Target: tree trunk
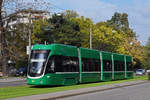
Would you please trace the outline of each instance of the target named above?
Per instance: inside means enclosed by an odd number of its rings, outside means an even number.
[[[5,47],[6,47],[5,42],[5,34],[3,22],[2,15],[3,11],[2,10],[3,0],[0,0],[0,47],[1,45],[0,50],[0,55],[1,61],[0,62],[2,66],[2,71],[4,76],[8,75],[7,74],[7,57]]]

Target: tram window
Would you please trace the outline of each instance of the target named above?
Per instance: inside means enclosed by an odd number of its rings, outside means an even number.
[[[71,57],[64,57],[64,59],[62,61],[62,66],[64,70],[64,72],[77,72],[78,70],[78,59]]]
[[[100,71],[100,60],[98,59],[92,59],[86,58],[82,58],[82,71],[85,72],[96,71]]]
[[[131,62],[127,62],[127,71],[133,71],[132,63]]]
[[[121,64],[121,71],[125,71],[125,63],[123,61]]]
[[[117,71],[124,71],[125,69],[125,67],[124,62],[118,61],[114,61],[114,70]]]
[[[54,62],[54,56],[52,56],[48,61],[46,68],[46,73],[53,73],[54,71],[54,65],[55,67]]]
[[[55,64],[55,72],[63,72],[62,67],[62,56],[57,56],[59,55],[55,56],[55,60],[54,58]]]
[[[112,71],[112,61],[107,60],[103,60],[103,71]]]
[[[85,72],[90,70],[89,67],[89,63],[87,63],[88,61],[88,59],[84,58],[82,58],[82,71]]]
[[[114,61],[114,71],[118,71],[118,62],[116,61]]]
[[[79,68],[78,57],[74,57],[64,56],[56,56],[55,63],[56,64],[55,71],[58,72],[78,72],[79,70]]]
[[[95,71],[101,71],[101,70],[100,67],[101,69],[100,64],[100,60],[98,59],[93,60],[95,61]]]

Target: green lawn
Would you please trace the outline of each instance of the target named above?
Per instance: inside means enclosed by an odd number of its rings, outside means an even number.
[[[147,76],[140,76],[136,77],[134,79],[124,80],[112,81],[106,82],[92,83],[88,84],[84,84],[69,86],[53,87],[38,87],[24,86],[8,87],[6,87],[0,88],[0,99],[13,98],[23,96],[27,96],[36,94],[40,94],[49,93],[61,91],[76,89],[83,88],[92,87],[106,85],[118,83],[129,82],[129,81],[142,80],[147,80]]]

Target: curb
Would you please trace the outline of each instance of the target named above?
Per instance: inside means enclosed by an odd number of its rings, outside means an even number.
[[[8,78],[6,79],[0,79],[0,82],[3,83],[15,82],[22,81],[27,81],[26,78],[18,78],[10,79],[12,78]]]
[[[113,84],[116,86],[113,87],[102,89],[93,90],[85,92],[80,92],[66,95],[56,96],[58,97],[53,97],[46,99],[39,99],[42,100],[51,100],[60,99],[73,96],[82,95],[92,93],[104,91],[109,90],[120,88],[132,86],[146,83],[149,83],[149,81],[145,81],[137,83],[136,83],[125,85],[117,85]]]
[[[15,80],[17,81],[13,81],[3,82],[0,81],[0,83],[6,83],[17,82],[27,82],[27,80]]]

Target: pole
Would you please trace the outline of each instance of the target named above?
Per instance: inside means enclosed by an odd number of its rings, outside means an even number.
[[[31,41],[31,9],[29,9],[29,30],[28,28],[29,34],[29,38],[28,36],[29,40],[29,57],[30,59],[31,51],[31,44],[32,46]]]
[[[90,49],[92,49],[92,27],[90,25]]]
[[[100,54],[100,58],[101,66],[101,80],[103,80],[103,59],[102,52],[98,53]]]
[[[114,58],[113,54],[111,55],[112,59],[112,80],[114,80]]]

